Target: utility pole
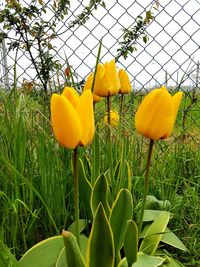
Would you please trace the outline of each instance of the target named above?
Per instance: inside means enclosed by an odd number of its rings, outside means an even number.
[[[0,72],[0,80],[1,84],[6,90],[9,89],[9,74],[8,70],[7,55],[7,51],[6,47],[5,40],[3,32],[0,31],[0,70],[1,68],[2,72]]]

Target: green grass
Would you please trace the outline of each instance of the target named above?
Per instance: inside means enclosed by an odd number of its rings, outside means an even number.
[[[43,107],[31,99],[27,96],[20,94],[16,99],[11,95],[1,95],[1,117],[0,122],[1,142],[0,179],[1,215],[1,228],[0,235],[2,240],[18,255],[22,253],[34,243],[46,237],[57,233],[72,221],[70,215],[73,208],[71,199],[73,195],[72,191],[73,189],[70,168],[71,161],[70,152],[58,147],[52,136],[49,122],[49,118],[42,113]]]
[[[71,152],[59,146],[52,133],[49,117],[49,103],[44,104],[42,99],[25,94],[17,94],[0,92],[0,99],[0,196],[0,239],[19,257],[34,244],[43,239],[61,232],[61,229],[68,227],[74,219],[73,196],[73,182],[71,170]],[[198,266],[200,251],[200,168],[200,123],[200,104],[198,99],[187,113],[185,126],[182,126],[183,112],[190,104],[190,98],[187,94],[183,99],[177,119],[177,123],[172,136],[166,141],[156,142],[154,150],[150,179],[149,193],[161,200],[169,200],[171,204],[169,208],[174,215],[170,223],[170,227],[181,239],[188,249],[190,253],[185,253],[177,251],[170,251],[182,262],[190,266]],[[119,134],[119,129],[112,129],[113,153],[113,164],[116,176],[120,179],[116,186],[127,186],[127,178],[128,174],[126,166],[118,175],[116,167],[120,159],[124,167],[126,161],[129,165],[135,209],[137,211],[137,204],[142,197],[143,191],[143,176],[145,168],[146,156],[148,145],[147,140],[136,134],[134,128],[133,117],[142,96],[126,96],[124,111],[125,117],[122,131],[123,139]],[[105,172],[110,168],[107,156],[106,127],[102,122],[105,111],[105,105],[102,101],[96,105],[96,121],[99,121],[99,140],[100,172]],[[86,174],[90,176],[92,160],[92,147],[88,146],[86,150],[80,149],[79,154],[85,164]],[[119,97],[112,97],[112,108],[118,110]],[[84,212],[81,208],[81,217],[84,217]]]

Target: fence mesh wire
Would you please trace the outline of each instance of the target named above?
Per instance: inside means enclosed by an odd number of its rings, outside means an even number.
[[[200,33],[200,2],[196,0],[184,0],[180,1],[176,0],[144,1],[125,1],[121,0],[117,1],[105,1],[105,7],[101,6],[93,10],[89,20],[82,26],[77,25],[73,27],[73,21],[76,21],[79,15],[88,3],[87,1],[73,0],[66,16],[57,24],[56,28],[57,38],[52,41],[53,49],[53,57],[62,65],[58,78],[58,73],[52,72],[51,77],[54,84],[58,82],[63,82],[65,78],[65,70],[67,66],[67,59],[74,72],[76,81],[81,84],[87,76],[94,68],[100,39],[103,38],[103,42],[100,60],[103,62],[117,56],[120,41],[122,41],[123,32],[122,28],[130,28],[135,26],[137,16],[144,16],[145,12],[152,8],[153,4],[157,3],[157,9],[153,9],[154,18],[145,29],[149,39],[146,44],[140,39],[137,40],[136,45],[137,50],[128,55],[127,59],[120,57],[116,66],[125,68],[129,74],[133,89],[138,95],[144,90],[148,90],[166,84],[170,90],[183,90],[185,93],[181,120],[180,125],[184,131],[188,133],[191,139],[195,138],[196,144],[199,137],[199,115],[200,105],[198,97],[199,93],[200,74],[199,67],[200,51],[199,47]],[[22,47],[17,49],[17,53],[14,49],[9,50],[9,38],[1,38],[0,49],[0,82],[2,87],[11,88],[14,81],[14,66],[16,66],[16,74],[17,84],[19,88],[24,84],[33,83],[35,88],[40,85],[36,77],[36,71],[28,54]],[[48,22],[53,21],[56,15],[48,1],[42,1],[47,7],[47,12],[44,17]],[[14,37],[14,33],[11,28],[7,33],[10,37]],[[28,1],[19,1],[25,5],[29,5]],[[38,57],[37,50],[33,51],[34,56]],[[2,22],[0,31],[5,32]],[[2,2],[2,11],[5,3]]]

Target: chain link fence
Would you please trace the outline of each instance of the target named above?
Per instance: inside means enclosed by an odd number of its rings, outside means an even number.
[[[134,92],[138,95],[142,92],[165,84],[170,90],[183,90],[185,94],[180,127],[189,133],[190,138],[195,139],[196,143],[199,135],[200,111],[199,95],[200,77],[199,65],[200,55],[199,43],[200,37],[200,0],[153,0],[140,1],[132,0],[106,1],[96,6],[89,6],[87,1],[76,0],[71,2],[67,11],[67,15],[57,21],[55,26],[56,32],[56,38],[48,39],[52,36],[51,27],[44,34],[51,50],[50,56],[59,64],[57,70],[50,71],[50,80],[48,87],[52,89],[56,85],[63,85],[66,80],[66,69],[69,64],[74,72],[74,80],[81,86],[90,72],[94,70],[100,39],[102,39],[102,47],[100,60],[102,63],[113,58],[117,58],[117,66],[125,68],[129,74]],[[33,59],[37,59],[38,55],[37,47],[33,43],[32,59],[26,46],[10,46],[10,38],[16,40],[21,37],[11,28],[4,29],[4,23],[1,23],[0,64],[0,79],[1,87],[8,89],[12,87],[15,82],[16,87],[29,86],[36,90],[42,84],[38,78],[37,65],[33,65]],[[124,29],[133,29],[139,16],[144,17],[150,9],[153,19],[144,27],[147,37],[146,41],[138,37],[134,42],[135,46],[133,53],[129,53],[126,59],[119,57],[119,45],[123,40]],[[48,3],[51,1],[35,1],[35,6],[45,6],[47,12],[42,14],[46,23],[53,23],[57,15],[53,6]],[[89,18],[79,24],[80,16],[85,9],[88,13]],[[24,6],[29,6],[28,1],[20,1]],[[1,2],[1,11],[6,3]],[[36,22],[38,18],[34,17],[32,23]]]

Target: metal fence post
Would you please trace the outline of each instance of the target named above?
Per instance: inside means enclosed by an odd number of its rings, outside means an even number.
[[[7,51],[4,36],[3,38],[3,33],[2,35],[2,39],[0,43],[0,65],[2,70],[2,74],[0,78],[0,80],[5,86],[6,91],[8,88],[9,90],[9,74],[8,70],[7,55]]]

